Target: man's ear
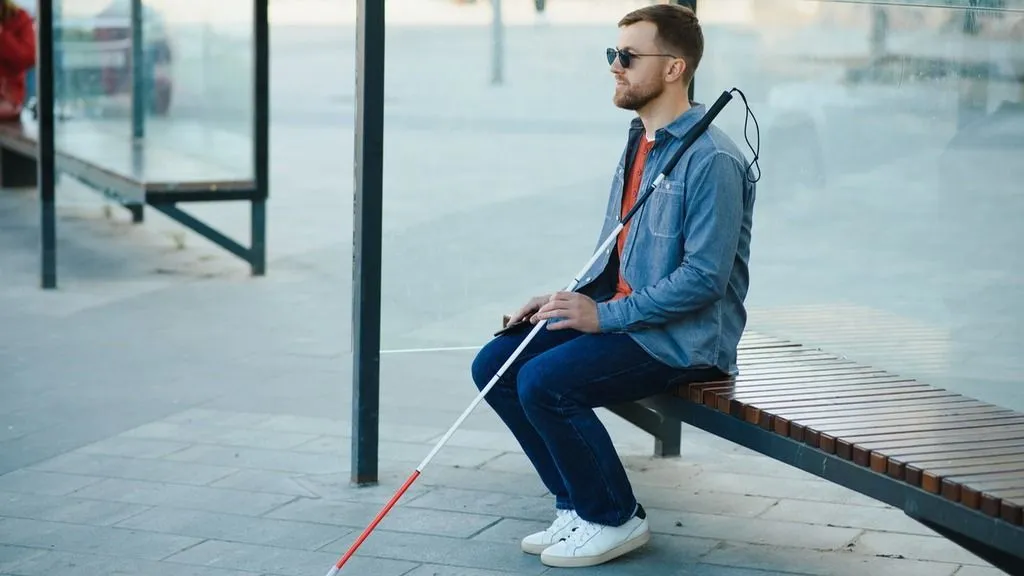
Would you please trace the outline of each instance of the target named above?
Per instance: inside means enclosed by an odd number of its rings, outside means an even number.
[[[679,81],[684,77],[686,70],[686,64],[684,59],[674,59],[667,71],[666,75],[666,79],[669,83]]]

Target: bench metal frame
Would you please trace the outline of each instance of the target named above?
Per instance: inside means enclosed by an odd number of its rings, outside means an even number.
[[[188,189],[187,185],[173,189],[153,189],[124,175],[113,174],[83,161],[66,151],[56,152],[54,142],[54,42],[53,7],[49,2],[41,3],[37,16],[38,67],[38,142],[4,142],[0,155],[1,178],[7,186],[39,186],[41,206],[41,286],[46,289],[57,288],[55,185],[57,172],[65,173],[123,206],[132,213],[132,222],[139,223],[144,220],[143,206],[148,205],[248,263],[254,276],[263,276],[266,271],[266,204],[269,194],[269,39],[268,0],[253,0],[254,20],[253,36],[254,62],[253,160],[254,176],[253,185],[202,190]],[[218,202],[222,201],[245,201],[251,204],[251,236],[249,245],[245,246],[180,208],[179,204],[189,202]],[[141,0],[131,0],[133,68],[132,135],[139,142],[145,135],[145,79],[142,71],[143,51]]]
[[[1011,575],[1024,575],[1024,528],[972,509],[866,467],[755,425],[737,417],[677,396],[662,395],[637,402],[607,407],[612,412],[654,436],[656,456],[673,457],[680,455],[681,424],[685,423],[862,494],[903,510],[905,514]]]

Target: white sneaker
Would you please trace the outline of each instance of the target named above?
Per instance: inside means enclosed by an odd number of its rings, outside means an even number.
[[[522,541],[521,546],[524,553],[539,555],[547,548],[561,539],[567,538],[571,531],[580,520],[578,516],[574,510],[557,509],[555,521],[548,528],[543,531],[528,535]]]
[[[580,519],[567,538],[553,544],[541,553],[541,562],[548,566],[565,568],[595,566],[607,562],[643,546],[650,540],[650,533],[645,511],[638,505],[637,514],[623,525],[616,527],[597,524]]]

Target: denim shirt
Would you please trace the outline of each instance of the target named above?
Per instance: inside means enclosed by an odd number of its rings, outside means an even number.
[[[749,284],[749,260],[755,185],[746,179],[745,155],[729,137],[713,125],[700,136],[632,218],[619,264],[614,245],[603,253],[582,280],[579,291],[597,300],[600,332],[625,332],[656,359],[676,368],[716,367],[732,376],[737,373],[736,359],[738,342],[744,330],[747,316],[744,304]],[[643,193],[679,147],[683,136],[707,110],[695,102],[689,110],[655,134],[655,143],[647,158],[639,194]],[[621,216],[622,196],[628,168],[644,129],[638,117],[630,125],[628,143],[616,168],[604,222],[597,246],[613,231]],[[633,291],[627,298],[611,301],[619,267]]]

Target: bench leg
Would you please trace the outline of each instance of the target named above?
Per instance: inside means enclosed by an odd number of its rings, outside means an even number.
[[[35,159],[5,148],[0,150],[0,187],[7,188],[35,188],[38,184],[37,163]]]
[[[130,204],[124,207],[128,209],[132,216],[132,222],[136,224],[143,223],[144,221],[144,206],[140,204]]]
[[[607,406],[607,409],[655,437],[654,453],[655,457],[676,457],[680,455],[681,441],[681,422],[665,416],[650,409],[638,402]]]
[[[253,276],[261,276],[265,275],[266,263],[266,199],[252,200],[251,213],[251,243],[250,252],[251,256],[250,261]]]

